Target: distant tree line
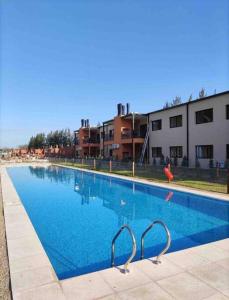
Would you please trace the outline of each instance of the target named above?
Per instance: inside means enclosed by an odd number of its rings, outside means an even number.
[[[74,141],[74,136],[71,132],[70,129],[63,129],[61,130],[57,130],[49,132],[46,136],[44,133],[39,133],[34,136],[31,137],[29,141],[28,146],[29,149],[34,148],[41,148],[53,146],[53,147],[58,146],[69,146],[73,145]]]
[[[172,101],[173,102],[168,102],[168,101],[164,104],[163,108],[165,109],[171,107],[176,106],[183,103],[182,102],[182,101],[180,96],[176,96]],[[199,99],[203,98],[207,96],[207,94],[204,88],[202,88],[199,92]],[[189,97],[188,101],[191,102],[193,100],[192,97],[192,93]],[[214,90],[215,95],[216,94],[216,90]]]

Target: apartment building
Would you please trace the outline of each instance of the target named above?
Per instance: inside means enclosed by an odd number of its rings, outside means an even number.
[[[120,103],[117,106],[117,115],[113,119],[103,122],[103,126],[100,130],[101,138],[101,155],[105,158],[111,158],[119,160],[133,160],[137,161],[141,154],[142,147],[146,133],[147,127],[147,114],[132,113],[129,111],[130,105],[127,103],[126,107]]]
[[[100,156],[100,128],[96,126],[90,126],[89,121],[89,120],[82,119],[81,122],[81,126],[78,130],[74,131],[75,145],[75,157],[83,158],[90,157],[96,157]]]
[[[219,163],[223,166],[225,161],[229,159],[229,91],[217,94],[195,100],[172,107],[148,113],[148,118],[150,127],[149,134],[148,149],[149,163],[158,163],[162,155],[171,159],[176,159],[180,166],[185,156],[188,160],[189,166],[194,167],[198,164],[203,168],[208,168],[210,159],[214,164]]]

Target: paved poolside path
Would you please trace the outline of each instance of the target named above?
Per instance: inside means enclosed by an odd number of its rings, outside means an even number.
[[[1,181],[0,183],[0,299],[5,300],[10,300],[11,298],[10,288],[9,285],[10,281],[9,274],[9,267],[8,262],[7,249],[5,235],[5,227],[3,211],[3,206],[1,188]]]
[[[30,221],[24,208],[4,167],[2,167],[1,172],[8,247],[13,297],[14,299],[29,300],[37,299],[40,300],[59,300],[65,299],[80,300],[105,299],[109,300],[116,299],[168,300],[172,299],[191,300],[224,300],[229,299],[229,239],[223,240],[193,248],[167,254],[162,259],[162,263],[158,265],[153,262],[153,258],[132,263],[129,268],[130,272],[126,274],[121,273],[119,269],[115,268],[109,269],[59,281]]]

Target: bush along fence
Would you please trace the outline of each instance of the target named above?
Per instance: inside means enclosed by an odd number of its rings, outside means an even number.
[[[110,160],[96,159],[87,159],[83,158],[81,159],[71,158],[73,159],[65,158],[49,158],[49,162],[63,165],[76,167],[84,169],[93,170],[110,173],[141,178],[154,181],[161,182],[168,182],[165,176],[163,171],[164,167],[163,165],[152,165],[146,164],[140,165],[136,163],[132,162],[123,162]],[[171,171],[174,176],[173,184],[210,191],[225,193],[229,193],[229,169],[213,168],[208,169],[194,168],[190,168],[179,166],[171,165]]]

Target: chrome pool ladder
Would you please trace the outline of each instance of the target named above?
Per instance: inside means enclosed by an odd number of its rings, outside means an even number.
[[[124,271],[125,273],[128,272],[128,266],[133,259],[136,254],[136,240],[132,230],[131,229],[126,223],[125,225],[121,226],[121,227],[114,237],[112,241],[112,246],[111,261],[111,265],[113,268],[115,264],[114,259],[115,261],[115,242],[116,240],[124,229],[127,229],[131,237],[132,241],[132,252],[130,256],[124,265]]]
[[[171,236],[168,228],[164,222],[160,220],[155,220],[155,221],[151,223],[143,233],[141,237],[141,259],[145,258],[144,257],[144,239],[146,234],[153,228],[155,224],[158,224],[162,226],[165,230],[167,238],[166,246],[165,247],[156,258],[156,263],[160,263],[160,257],[169,249],[171,242]]]

